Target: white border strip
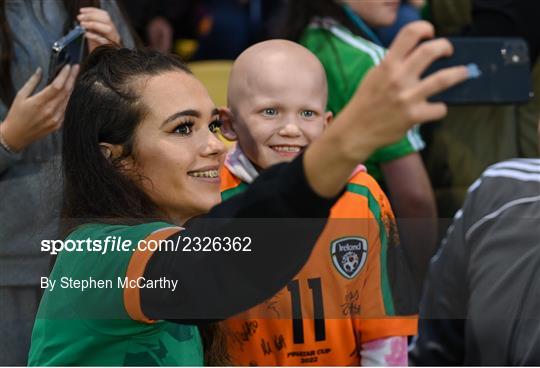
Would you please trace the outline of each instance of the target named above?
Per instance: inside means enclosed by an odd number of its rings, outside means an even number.
[[[510,208],[521,204],[532,203],[540,201],[540,194],[539,196],[520,198],[507,203],[495,211],[485,216],[474,224],[468,230],[465,235],[465,240],[468,241],[474,231],[476,230],[485,223],[499,216],[501,213]]]

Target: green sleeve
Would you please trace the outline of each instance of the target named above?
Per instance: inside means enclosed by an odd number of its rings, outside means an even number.
[[[397,159],[422,150],[426,146],[420,134],[417,125],[414,128],[410,129],[402,139],[395,143],[379,149],[372,154],[366,163],[369,172],[370,165],[377,166],[383,163]]]
[[[160,229],[173,226],[162,222],[156,222],[133,226],[94,224],[82,225],[65,240],[99,240],[103,242],[107,239],[116,241],[116,244],[130,242],[131,243],[127,251],[111,250],[111,244],[106,252],[62,252],[58,258],[51,277],[56,280],[58,285],[63,277],[70,277],[75,280],[102,280],[106,282],[110,280],[112,287],[100,288],[89,288],[83,291],[79,288],[56,288],[47,296],[51,300],[69,300],[72,313],[76,314],[75,318],[83,320],[87,327],[105,334],[120,335],[132,335],[154,328],[150,325],[133,321],[127,313],[124,303],[124,290],[118,283],[118,279],[126,277],[128,265],[137,247],[139,240],[144,239],[153,232]],[[57,307],[50,310],[58,312]],[[41,317],[47,319],[46,315]]]

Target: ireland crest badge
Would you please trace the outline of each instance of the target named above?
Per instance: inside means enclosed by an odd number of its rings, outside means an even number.
[[[362,269],[367,259],[368,245],[366,239],[359,237],[343,237],[335,240],[331,242],[331,256],[334,265],[341,275],[349,279],[354,278]]]

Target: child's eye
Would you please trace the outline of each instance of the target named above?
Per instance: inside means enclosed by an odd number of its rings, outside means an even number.
[[[311,118],[315,116],[315,112],[310,110],[305,110],[301,112],[300,115],[305,118]]]
[[[176,133],[181,135],[184,136],[190,135],[193,131],[193,127],[194,123],[192,122],[185,122],[180,124],[174,129],[173,133]]]
[[[266,108],[262,110],[262,114],[266,116],[276,116],[278,112],[277,113],[277,109],[273,108]]]
[[[217,119],[213,121],[209,124],[209,130],[213,133],[217,133],[222,125],[222,121],[218,119]]]

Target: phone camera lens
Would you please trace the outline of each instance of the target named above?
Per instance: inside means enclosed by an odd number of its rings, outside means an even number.
[[[511,64],[520,64],[528,62],[528,54],[526,45],[522,42],[511,41],[506,43],[500,50],[501,55],[506,65]]]

